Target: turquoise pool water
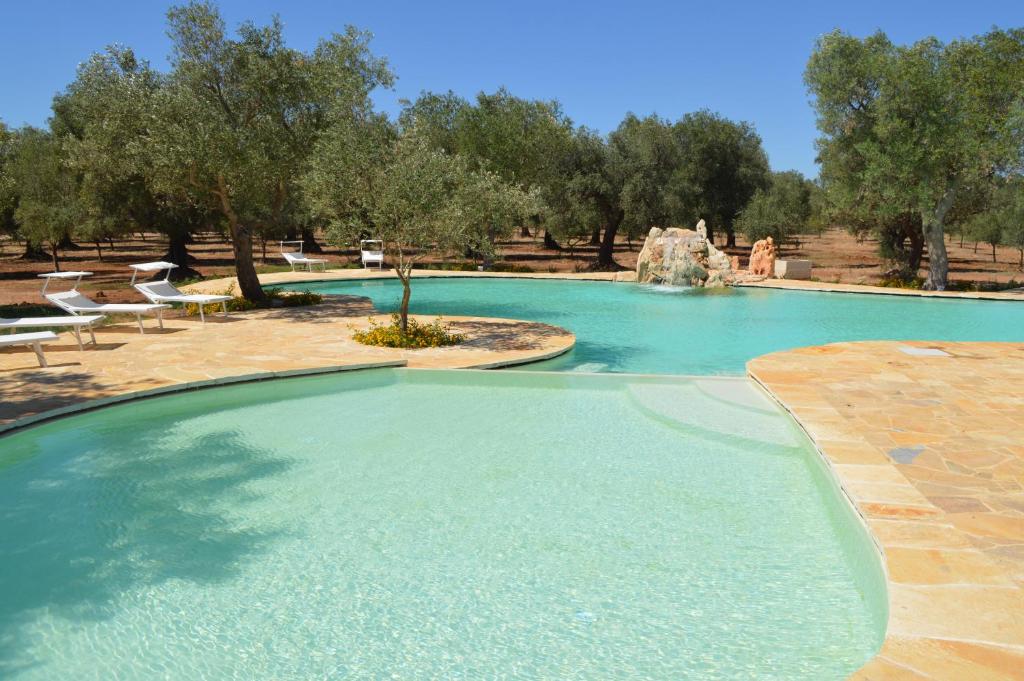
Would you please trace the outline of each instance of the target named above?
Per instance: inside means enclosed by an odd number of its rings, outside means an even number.
[[[883,639],[886,601],[878,557],[806,442],[787,417],[745,380],[654,378],[513,372],[431,372],[380,370],[211,389],[111,407],[17,432],[0,440],[0,678],[32,679],[595,678],[842,679],[874,654]]]
[[[684,290],[604,282],[484,278],[426,278],[414,281],[411,303],[412,312],[424,314],[493,316],[547,322],[575,332],[578,344],[571,353],[547,362],[529,365],[529,369],[602,371],[675,374],[743,374],[748,360],[772,351],[839,341],[886,339],[1024,341],[1024,303],[963,300],[935,300],[905,297],[735,288],[723,291]],[[380,310],[396,310],[401,290],[396,280],[366,280],[295,285],[295,289],[309,289],[324,293],[369,296]]]

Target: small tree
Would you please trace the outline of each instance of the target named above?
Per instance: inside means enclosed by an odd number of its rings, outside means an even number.
[[[340,150],[327,145],[319,146],[304,184],[319,212],[330,218],[328,237],[340,245],[348,245],[370,233],[384,242],[385,253],[403,287],[399,318],[401,333],[407,333],[412,271],[416,263],[429,253],[450,253],[470,248],[487,249],[490,242],[488,238],[494,228],[507,228],[533,206],[531,197],[520,189],[505,183],[495,174],[488,171],[472,171],[461,157],[433,148],[427,139],[411,131],[382,150],[370,147],[360,153],[335,155]],[[319,195],[330,183],[326,180],[332,173],[339,177],[351,176],[354,166],[367,174],[366,192]]]

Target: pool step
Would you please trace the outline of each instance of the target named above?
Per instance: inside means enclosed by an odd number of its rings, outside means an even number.
[[[761,389],[750,380],[703,378],[698,378],[693,381],[695,386],[705,395],[722,402],[742,408],[752,409],[765,414],[777,415],[779,408]]]
[[[735,399],[728,401],[707,395],[693,382],[668,383],[648,382],[640,382],[629,385],[627,389],[635,404],[650,415],[670,424],[714,438],[736,438],[759,444],[767,444],[791,448],[802,446],[802,440],[795,426],[784,413],[776,410],[769,412],[764,409],[747,406],[742,400],[754,401],[749,396],[738,398],[740,391],[723,393]]]

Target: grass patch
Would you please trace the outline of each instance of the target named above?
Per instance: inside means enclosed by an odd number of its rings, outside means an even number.
[[[396,313],[392,315],[390,324],[381,324],[371,317],[369,330],[355,332],[352,338],[363,344],[382,347],[414,349],[444,347],[459,344],[465,340],[463,335],[452,332],[450,325],[444,324],[440,317],[430,324],[422,324],[413,319],[408,319],[408,328],[404,334],[401,329],[399,315]]]

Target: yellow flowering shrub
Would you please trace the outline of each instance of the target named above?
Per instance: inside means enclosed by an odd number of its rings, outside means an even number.
[[[407,331],[402,333],[399,316],[396,312],[392,316],[390,324],[381,324],[371,317],[369,329],[355,332],[352,337],[357,341],[364,344],[384,347],[414,349],[450,346],[463,342],[465,336],[451,332],[451,326],[443,323],[440,317],[430,324],[422,324],[411,318],[408,321]]]

